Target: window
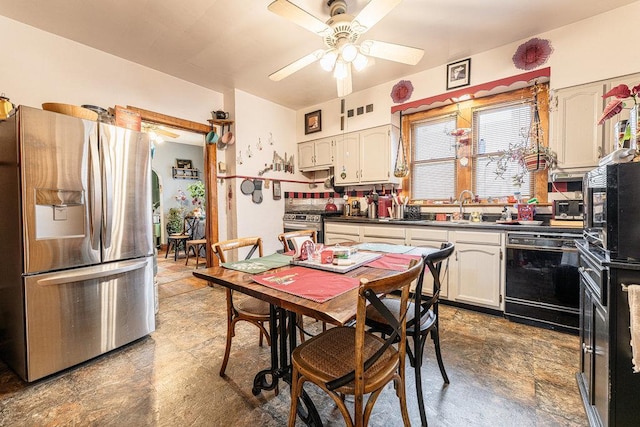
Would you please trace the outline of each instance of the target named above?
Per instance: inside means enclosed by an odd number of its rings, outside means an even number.
[[[413,182],[412,189],[412,199],[444,199],[455,198],[456,168],[456,150],[455,139],[446,133],[451,130],[456,128],[456,117],[450,115],[429,120],[413,123],[411,129],[413,145],[412,178]]]
[[[532,108],[530,104],[520,102],[513,104],[474,110],[473,115],[474,152],[475,158],[473,174],[474,186],[474,191],[480,198],[509,196],[519,191],[522,196],[531,196],[533,188],[532,174],[528,172],[516,161],[506,161],[506,169],[499,177],[497,169],[498,164],[497,159],[501,153],[512,147],[521,146],[530,128],[532,115]],[[514,184],[517,179],[521,179],[521,186]]]
[[[519,147],[521,153],[528,144],[527,139],[531,126],[534,94],[532,86],[508,92],[459,102],[403,116],[403,125],[411,141],[411,173],[408,178],[412,199],[426,201],[447,201],[452,198],[456,199],[463,190],[470,189],[484,202],[506,202],[507,198],[519,192],[522,197],[536,197],[541,204],[547,202],[547,171],[528,172],[516,161],[507,162],[506,169],[500,178],[497,174],[497,161],[505,151]],[[538,108],[541,113],[540,128],[543,136],[548,134],[548,85],[539,85],[537,89]],[[471,128],[468,139],[451,136],[451,131]],[[514,175],[518,175],[523,179],[520,187],[514,184]],[[547,146],[545,137],[540,143]]]

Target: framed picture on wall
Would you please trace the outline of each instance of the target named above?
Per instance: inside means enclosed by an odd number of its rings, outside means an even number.
[[[183,159],[176,159],[176,164],[177,168],[182,169],[192,169],[192,162],[191,160]]]
[[[278,200],[281,199],[281,181],[273,181],[273,190],[272,188],[273,194],[273,198],[274,200]]]
[[[468,86],[470,83],[470,69],[471,57],[463,60],[448,64],[447,67],[447,84],[446,86],[447,90],[460,87]]]
[[[309,134],[321,131],[321,109],[313,112],[305,114],[305,134]]]

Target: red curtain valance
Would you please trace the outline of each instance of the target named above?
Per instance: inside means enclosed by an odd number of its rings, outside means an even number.
[[[391,107],[391,112],[394,113],[400,111],[404,112],[410,109],[420,109],[420,107],[426,107],[438,103],[456,102],[451,98],[458,98],[464,95],[470,95],[477,97],[488,95],[494,90],[501,86],[510,89],[516,89],[519,87],[509,87],[513,85],[520,84],[522,88],[526,86],[533,80],[537,80],[541,83],[548,81],[550,76],[550,67],[541,69],[473,86],[467,87],[426,98],[398,105]],[[488,92],[483,94],[479,92]]]

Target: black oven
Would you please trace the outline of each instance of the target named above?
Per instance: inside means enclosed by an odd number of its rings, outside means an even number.
[[[510,320],[578,334],[579,322],[579,286],[578,255],[574,240],[580,238],[580,234],[564,233],[509,232],[507,235],[505,289],[505,316]]]
[[[587,173],[584,180],[584,237],[590,243],[601,247],[606,250],[611,260],[628,261],[640,261],[640,222],[637,218],[640,214],[640,162],[632,162],[602,166]]]

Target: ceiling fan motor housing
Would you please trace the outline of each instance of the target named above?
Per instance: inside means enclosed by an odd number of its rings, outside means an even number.
[[[334,16],[340,14],[345,14],[346,12],[346,1],[344,0],[328,0],[326,5],[330,7],[330,16]]]

